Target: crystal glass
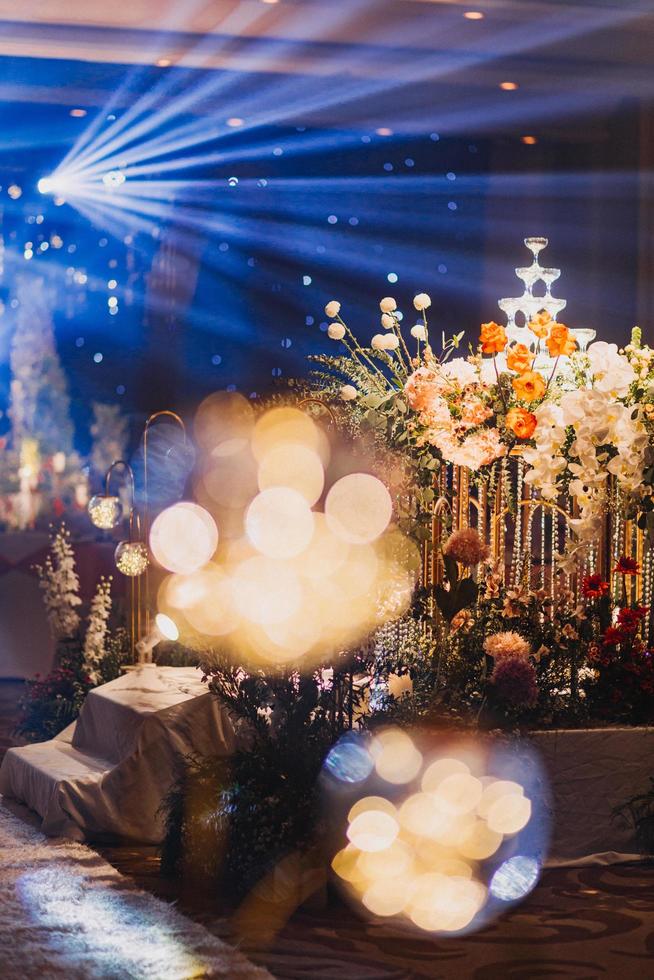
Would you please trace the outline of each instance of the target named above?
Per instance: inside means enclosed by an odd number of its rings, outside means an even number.
[[[147,547],[144,542],[134,541],[121,541],[118,545],[115,551],[115,560],[116,566],[121,573],[129,577],[137,577],[144,573],[149,564],[148,551]]]
[[[571,330],[571,334],[577,342],[580,351],[584,353],[587,349],[589,345],[596,338],[596,331],[591,328],[575,328]]]
[[[553,283],[560,277],[561,273],[560,269],[542,268],[540,277],[545,286],[546,291],[545,295],[549,298],[551,295],[551,288]]]
[[[508,322],[507,327],[512,328],[515,324],[515,317],[520,307],[521,302],[519,298],[503,298],[498,303],[499,308],[506,314]]]
[[[88,504],[88,512],[91,520],[95,527],[105,530],[110,530],[119,524],[122,518],[122,507],[120,499],[116,496],[101,494],[97,494],[91,498]]]
[[[516,268],[515,272],[518,278],[521,279],[524,284],[527,291],[531,293],[535,283],[539,281],[541,277],[541,271],[539,266],[534,264],[534,265],[527,267]]]
[[[566,299],[555,298],[550,296],[546,298],[542,305],[550,314],[555,319],[562,310],[566,307],[567,303]]]
[[[548,239],[544,237],[529,237],[524,239],[525,246],[531,251],[534,256],[534,261],[538,264],[538,255],[548,244]]]

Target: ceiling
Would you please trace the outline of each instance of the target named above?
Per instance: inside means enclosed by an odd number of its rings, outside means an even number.
[[[132,0],[128,2],[51,0],[0,0],[0,59],[22,58],[103,64],[226,71],[254,78],[299,74],[320,79],[363,81],[356,98],[383,91],[388,94],[388,111],[405,112],[409,129],[420,120],[420,107],[429,116],[431,107],[452,99],[453,111],[485,93],[474,120],[478,128],[508,125],[516,106],[521,128],[530,117],[606,113],[626,99],[654,102],[654,80],[651,68],[654,45],[654,5],[651,0],[456,0],[204,0]],[[0,100],[102,105],[112,84],[71,67],[64,81],[32,72],[17,79],[3,72],[0,62]],[[322,111],[321,124],[349,123],[344,99]],[[516,80],[519,89],[509,95],[498,88],[504,80]],[[466,11],[483,12],[483,19],[466,19]]]

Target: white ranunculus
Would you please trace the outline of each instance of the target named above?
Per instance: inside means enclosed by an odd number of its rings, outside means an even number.
[[[398,337],[394,334],[387,334],[384,338],[384,349],[388,351],[396,350],[399,346],[399,341]]]
[[[381,324],[386,330],[390,330],[394,328],[395,324],[395,320],[393,316],[387,313],[383,313],[381,317]]]
[[[325,305],[325,314],[330,318],[335,318],[339,314],[341,307],[340,301],[332,300]]]
[[[371,342],[371,347],[376,350],[385,350],[386,335],[377,334],[372,337]]]
[[[599,341],[590,345],[587,351],[594,386],[597,390],[609,393],[618,397],[626,395],[629,387],[636,377],[634,369],[627,359],[618,353],[617,345]]]
[[[390,313],[397,309],[397,305],[396,300],[392,297],[384,297],[380,302],[380,308],[383,313]]]
[[[342,400],[347,401],[356,399],[358,394],[357,389],[352,385],[348,384],[341,387],[340,392],[340,396]]]
[[[427,309],[431,306],[431,298],[428,294],[424,293],[420,293],[415,296],[413,301],[415,309],[418,311],[423,311]]]
[[[420,323],[416,323],[410,330],[411,336],[420,341],[426,341],[426,333],[424,325]]]
[[[455,381],[462,387],[477,382],[479,378],[477,370],[473,364],[463,357],[459,357],[446,362],[442,368],[442,373],[447,377]]]
[[[343,325],[337,322],[334,322],[329,325],[327,333],[329,338],[333,340],[342,340],[345,335],[345,329]]]

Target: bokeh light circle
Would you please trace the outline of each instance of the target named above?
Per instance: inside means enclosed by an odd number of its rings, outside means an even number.
[[[373,542],[385,531],[392,517],[392,502],[389,491],[379,479],[367,473],[353,473],[341,478],[332,486],[327,495],[325,503],[325,513],[328,524],[334,534],[351,544],[364,544]]]
[[[296,557],[308,548],[312,538],[314,529],[314,518],[306,499],[296,490],[285,487],[272,487],[259,493],[250,504],[245,517],[245,526],[248,539],[257,550],[270,558],[289,559]]]
[[[536,887],[547,846],[547,804],[544,798],[544,774],[534,754],[526,745],[517,750],[489,737],[477,739],[390,727],[368,733],[348,733],[330,752],[324,765],[322,787],[339,817],[334,822],[332,871],[351,899],[372,915],[400,920],[417,931],[449,936],[481,928]]]
[[[189,574],[199,569],[211,559],[218,545],[218,529],[212,515],[197,504],[189,502],[182,502],[173,505],[160,513],[153,522],[150,533],[150,546],[153,556],[161,566],[169,571],[181,574]]]
[[[311,507],[319,500],[323,490],[325,478],[322,462],[317,452],[313,449],[299,443],[280,443],[269,448],[259,463],[258,476],[259,489],[263,490],[273,487],[287,487],[295,490],[302,495]]]

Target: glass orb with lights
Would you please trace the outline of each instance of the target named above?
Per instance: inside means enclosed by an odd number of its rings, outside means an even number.
[[[119,497],[114,495],[100,494],[96,494],[90,500],[88,504],[88,512],[91,520],[95,527],[104,530],[109,530],[117,526],[122,519],[123,513],[122,505]]]
[[[114,554],[116,567],[122,574],[132,578],[142,575],[146,570],[149,563],[148,550],[145,542],[124,540],[120,542],[117,547]]]

